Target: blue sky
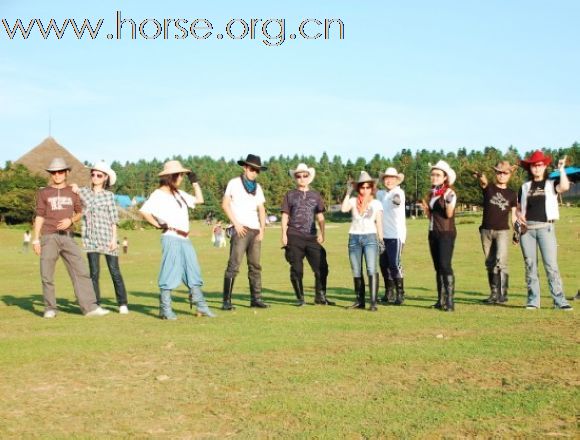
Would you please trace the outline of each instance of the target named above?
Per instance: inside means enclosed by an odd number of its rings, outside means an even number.
[[[238,158],[250,152],[264,156],[334,153],[346,158],[371,157],[377,153],[389,157],[404,148],[456,150],[461,147],[478,150],[490,145],[503,149],[513,145],[522,151],[538,147],[563,147],[580,140],[580,42],[577,31],[580,12],[579,1],[498,0],[424,1],[301,1],[289,2],[255,1],[139,1],[59,2],[0,0],[0,15],[11,27],[19,17],[25,24],[37,17],[45,24],[53,17],[60,25],[65,18],[104,20],[98,39],[75,39],[70,28],[62,39],[42,39],[36,27],[27,41],[19,36],[11,40],[0,24],[0,162],[17,159],[47,136],[49,113],[52,120],[52,135],[83,161],[161,159],[175,154]],[[107,39],[106,34],[115,32],[116,11],[138,23],[148,18],[209,19],[215,32],[208,40],[174,39],[177,30],[170,26],[169,39],[131,40],[123,28],[123,40]],[[215,37],[231,19],[285,18],[286,41],[278,47],[267,47],[260,38],[236,40]],[[329,40],[288,39],[304,18],[339,18],[344,22],[345,38],[341,41],[335,31]],[[154,26],[144,28],[152,36]]]

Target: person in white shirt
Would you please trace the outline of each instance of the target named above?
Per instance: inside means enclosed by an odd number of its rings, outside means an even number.
[[[162,244],[162,260],[158,281],[160,292],[160,318],[170,320],[178,319],[171,306],[171,291],[183,282],[189,289],[190,306],[196,303],[198,316],[216,317],[207,305],[201,289],[203,282],[200,268],[195,250],[189,238],[189,217],[188,208],[194,209],[196,205],[204,203],[202,192],[196,176],[191,170],[184,168],[179,161],[173,160],[165,163],[163,171],[157,175],[160,177],[159,188],[154,191],[140,209],[141,214],[150,224],[163,231],[161,240]],[[186,174],[194,189],[194,196],[178,189]]]
[[[233,226],[230,242],[230,255],[224,276],[223,297],[222,309],[227,311],[235,309],[231,301],[234,282],[239,270],[243,256],[246,254],[251,298],[250,307],[265,308],[270,307],[262,301],[261,264],[261,243],[264,237],[266,218],[264,193],[256,178],[261,171],[265,171],[268,167],[262,166],[260,157],[249,153],[246,159],[237,162],[244,169],[241,175],[230,180],[226,188],[222,203],[222,207]]]
[[[378,191],[376,197],[383,207],[383,241],[385,245],[385,251],[380,255],[379,262],[381,271],[385,284],[385,295],[382,303],[389,304],[402,305],[404,301],[404,294],[403,271],[401,263],[401,256],[406,237],[405,198],[405,193],[399,186],[404,180],[404,174],[400,173],[393,167],[389,167],[380,177],[386,189]]]
[[[348,249],[356,299],[351,308],[365,309],[365,285],[362,270],[362,261],[364,256],[368,276],[370,289],[371,311],[376,311],[378,288],[377,263],[379,252],[384,249],[383,238],[382,216],[383,207],[381,203],[374,198],[375,180],[365,171],[361,171],[357,184],[357,197],[349,197],[354,187],[350,181],[347,185],[347,191],[341,207],[342,212],[352,212],[352,220],[349,235]]]

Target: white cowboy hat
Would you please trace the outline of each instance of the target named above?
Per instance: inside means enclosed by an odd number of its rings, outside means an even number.
[[[182,173],[189,173],[191,170],[184,168],[180,162],[176,160],[173,160],[166,162],[162,171],[158,175],[159,177],[167,175]]]
[[[100,171],[104,173],[108,176],[109,181],[109,185],[114,185],[116,181],[117,177],[116,172],[105,162],[104,161],[100,161],[91,166],[90,169]]]
[[[49,165],[45,170],[49,172],[65,170],[70,170],[71,168],[66,162],[63,158],[58,157],[53,159],[52,160]]]
[[[374,184],[376,183],[375,179],[372,178],[365,170],[361,171],[359,177],[357,181],[357,184],[361,184],[367,182],[371,182]]]
[[[447,175],[448,179],[448,183],[449,185],[453,185],[456,179],[456,174],[454,170],[452,169],[448,163],[442,160],[440,160],[434,165],[430,165],[432,164],[428,163],[430,170],[435,169],[441,170],[442,171]]]
[[[405,177],[403,173],[398,173],[396,169],[394,167],[390,167],[385,170],[385,172],[380,174],[380,179],[382,180],[386,177],[396,177],[398,180],[400,185],[403,182]]]
[[[315,170],[313,167],[309,167],[305,164],[303,163],[299,163],[296,169],[292,170],[293,169],[289,170],[289,174],[292,178],[293,177],[298,173],[299,173],[303,172],[308,173],[309,176],[307,180],[307,184],[309,184],[314,180],[315,174]]]

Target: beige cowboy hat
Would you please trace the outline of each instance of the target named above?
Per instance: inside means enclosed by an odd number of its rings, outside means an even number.
[[[307,184],[309,184],[314,180],[315,174],[315,170],[313,167],[309,167],[305,164],[303,163],[299,163],[295,170],[289,170],[289,175],[292,177],[299,173],[308,173],[309,176],[307,180]]]
[[[187,173],[191,172],[191,170],[184,168],[180,162],[176,160],[172,160],[166,162],[162,171],[158,175],[159,177],[167,175],[182,173]]]
[[[63,158],[58,157],[53,159],[52,160],[49,165],[45,170],[48,172],[51,172],[65,170],[71,170],[71,168],[66,162]]]
[[[428,163],[430,170],[435,169],[441,170],[442,171],[447,175],[448,179],[448,183],[449,185],[453,185],[456,180],[456,172],[452,169],[448,163],[442,160],[440,160],[434,165],[430,165],[432,164]]]
[[[385,172],[380,174],[379,176],[380,180],[382,180],[386,177],[396,177],[398,180],[400,185],[403,182],[405,177],[403,173],[398,173],[396,169],[393,167],[388,167],[385,171]]]
[[[90,167],[91,171],[93,170],[100,171],[104,173],[108,176],[109,181],[109,185],[113,186],[116,182],[117,177],[116,173],[106,162],[102,161],[95,163],[94,165]]]
[[[494,170],[500,172],[508,172],[511,174],[517,167],[517,165],[512,165],[507,161],[503,160],[505,161],[499,161],[496,166],[493,167]]]
[[[368,172],[364,171],[361,171],[358,179],[356,183],[359,185],[363,183],[370,182],[374,184],[376,184],[376,180],[369,175]]]

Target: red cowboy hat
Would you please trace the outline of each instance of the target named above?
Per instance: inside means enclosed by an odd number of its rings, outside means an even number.
[[[552,158],[548,156],[544,155],[543,151],[536,150],[533,154],[526,159],[520,160],[520,166],[528,170],[529,170],[530,165],[538,163],[542,163],[547,166],[552,162]]]

